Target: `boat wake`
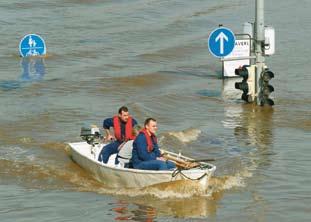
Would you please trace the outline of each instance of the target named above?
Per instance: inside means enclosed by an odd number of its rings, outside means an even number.
[[[162,183],[138,189],[128,189],[119,191],[118,190],[116,194],[121,195],[119,194],[124,195],[132,197],[142,197],[140,196],[162,199],[166,199],[170,198],[173,199],[177,199],[188,198],[198,196],[211,196],[210,191],[208,188],[204,189],[200,186],[196,182],[187,180],[182,180],[184,181],[175,181]]]
[[[177,131],[169,132],[168,135],[173,136],[179,140],[180,142],[187,143],[197,140],[197,139],[201,133],[201,130],[192,128],[181,131]]]
[[[238,174],[230,176],[215,177],[211,177],[209,181],[209,185],[203,189],[196,181],[182,180],[162,183],[142,188],[126,188],[120,189],[114,188],[100,187],[96,186],[94,190],[90,187],[83,186],[79,188],[80,191],[95,192],[102,194],[122,196],[136,198],[144,198],[167,199],[179,199],[192,198],[203,197],[212,198],[216,195],[224,192],[231,189],[245,187],[245,181],[244,183],[245,176],[250,176],[250,175],[238,173]]]
[[[62,156],[58,151],[63,149],[65,145],[52,143],[47,143],[42,146],[44,153],[49,152],[49,159],[43,158],[35,155],[28,149],[12,147],[8,148],[2,150],[2,159],[0,159],[0,164],[2,179],[6,178],[6,180],[26,187],[38,189],[50,189],[75,190],[85,192],[90,192],[127,197],[140,198],[171,199],[180,199],[202,197],[212,198],[217,193],[221,193],[228,190],[245,186],[245,179],[252,176],[248,168],[240,169],[232,175],[222,176],[212,176],[209,180],[208,186],[203,188],[195,181],[186,180],[161,183],[142,188],[125,188],[121,189],[108,187],[95,180],[91,175],[74,163],[68,156],[66,148]]]

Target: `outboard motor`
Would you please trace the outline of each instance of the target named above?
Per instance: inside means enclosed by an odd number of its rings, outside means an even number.
[[[92,127],[83,127],[82,126],[80,135],[83,140],[84,140],[89,144],[99,143],[102,138],[102,134],[101,136],[99,128],[95,126],[90,126]]]

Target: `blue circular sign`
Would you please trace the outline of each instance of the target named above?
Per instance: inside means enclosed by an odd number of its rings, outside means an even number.
[[[216,57],[223,57],[228,55],[233,51],[235,44],[235,38],[234,34],[230,29],[223,27],[215,29],[213,32],[212,31],[208,39],[208,41],[209,51]]]
[[[22,40],[20,41],[19,48],[20,54],[22,57],[33,56],[38,56],[45,55],[46,53],[46,48],[45,43],[42,37],[36,34],[29,34],[25,36],[24,36]]]

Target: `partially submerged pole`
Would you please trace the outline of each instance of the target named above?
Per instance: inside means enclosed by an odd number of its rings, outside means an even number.
[[[256,82],[255,93],[257,96],[257,104],[260,105],[261,103],[262,97],[260,87],[260,80],[259,82],[262,73],[264,69],[265,63],[264,51],[265,37],[264,16],[264,0],[256,0],[256,6],[255,23],[254,38],[255,36],[254,43],[254,47],[256,59]]]

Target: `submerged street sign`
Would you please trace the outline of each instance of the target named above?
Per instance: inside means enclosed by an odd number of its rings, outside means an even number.
[[[223,27],[215,29],[213,32],[212,31],[208,39],[208,43],[209,51],[216,57],[222,57],[226,56],[230,54],[234,48],[235,44],[235,37],[233,33],[230,29]]]
[[[223,77],[237,77],[237,75],[235,75],[235,69],[242,67],[245,65],[249,65],[250,63],[250,50],[251,40],[250,38],[246,38],[244,37],[243,39],[236,39],[235,44],[235,46],[233,50],[229,55],[224,57],[223,65]],[[237,37],[238,38],[238,34]]]
[[[46,48],[45,43],[42,37],[36,34],[29,34],[25,36],[24,36],[22,40],[20,42],[19,47],[20,55],[23,57],[30,56],[34,56],[45,55],[46,53]]]

